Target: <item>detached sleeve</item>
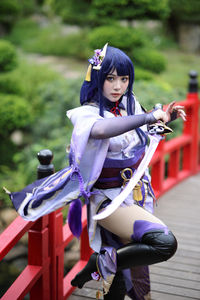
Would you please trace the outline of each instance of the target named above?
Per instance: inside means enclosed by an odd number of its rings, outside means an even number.
[[[91,131],[91,137],[98,139],[104,139],[116,136],[122,134],[126,132],[140,127],[146,124],[152,124],[156,122],[156,120],[152,112],[151,113],[147,113],[136,115],[127,116],[121,117],[116,117],[103,119],[96,122],[94,124]]]

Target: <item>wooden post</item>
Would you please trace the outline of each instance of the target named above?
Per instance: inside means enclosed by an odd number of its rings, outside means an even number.
[[[42,150],[37,154],[38,159],[40,163],[37,169],[37,175],[38,179],[40,179],[48,176],[53,174],[54,172],[54,166],[51,162],[53,158],[53,154],[50,150],[46,149]]]
[[[189,81],[187,99],[186,99],[189,103],[193,105],[186,107],[187,120],[184,124],[184,134],[188,134],[192,136],[191,155],[190,159],[191,161],[191,168],[192,174],[196,174],[198,171],[199,143],[199,108],[198,89],[197,72],[195,71],[190,71],[189,74],[190,79]],[[189,159],[189,158],[185,156],[183,160]],[[183,161],[183,165],[186,165],[187,163]]]
[[[30,300],[47,300],[51,299],[51,292],[50,269],[50,265],[51,261],[49,247],[49,238],[50,234],[49,227],[49,216],[47,215],[37,220],[31,229],[28,233],[29,238],[28,241],[28,264],[31,265],[42,266],[42,274],[36,283],[30,291]],[[54,167],[51,163],[53,156],[52,151],[44,149],[46,150],[41,150],[38,154],[38,158],[40,162],[37,171],[37,175],[38,179],[40,179],[50,175],[54,173]]]
[[[162,194],[163,190],[163,186],[165,169],[164,152],[165,141],[164,140],[160,141],[160,142],[156,151],[159,153],[159,158],[152,166],[151,174],[152,178],[152,185],[155,192],[156,196]]]
[[[28,243],[28,265],[41,266],[42,268],[42,273],[40,277],[36,283],[30,291],[30,300],[50,300],[50,287],[49,264],[49,257],[48,240],[49,236],[48,221],[48,216],[44,216],[37,221],[32,228],[28,233],[29,238]]]

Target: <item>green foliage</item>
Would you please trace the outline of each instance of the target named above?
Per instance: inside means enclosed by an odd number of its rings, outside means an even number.
[[[18,1],[20,5],[21,10],[21,14],[22,16],[26,16],[34,13],[37,11],[38,3],[40,1],[34,0],[18,0]]]
[[[75,0],[77,1],[71,0],[58,0],[60,1],[54,0],[50,0],[50,4],[55,13],[56,14],[61,16],[63,21],[69,24],[84,25],[88,24],[89,25],[91,20],[90,15],[90,9],[92,1],[93,0]]]
[[[176,43],[173,35],[168,29],[163,22],[157,21],[141,20],[143,21],[139,21],[136,23],[137,29],[144,37],[144,39],[148,41],[146,46],[149,47],[159,50],[159,49],[164,50],[178,47],[177,43]]]
[[[0,3],[0,24],[1,24],[9,28],[15,21],[16,20],[20,13],[20,5],[18,0],[1,0]]]
[[[200,20],[200,1],[198,0],[189,0],[191,1],[183,0],[178,0],[180,1],[174,0],[169,0],[169,2],[171,10],[171,16],[174,20],[176,22],[184,22],[195,23],[199,24]]]
[[[133,50],[131,57],[133,61],[134,62],[143,68],[151,71],[155,73],[160,73],[165,70],[166,66],[166,61],[164,57],[157,51],[152,49],[144,48],[137,48]]]
[[[28,104],[29,103],[33,120],[39,116],[43,114],[45,104],[42,100],[42,99],[40,95],[40,87],[45,84],[47,84],[56,79],[60,77],[60,76],[49,68],[50,67],[29,63],[31,62],[27,62],[24,58],[20,56],[19,59],[19,66],[12,73],[13,78],[19,78],[21,82],[22,88],[22,94],[23,98],[27,99]]]
[[[12,203],[9,197],[4,191],[1,187],[5,187],[7,188],[11,191],[18,191],[22,189],[28,184],[27,179],[27,173],[26,171],[27,167],[28,166],[20,164],[17,169],[12,168],[14,167],[9,167],[5,165],[0,167],[0,180],[1,184],[0,193],[0,205],[3,206],[11,207]],[[34,170],[32,170],[33,174]],[[36,175],[35,178],[36,180]]]
[[[29,15],[32,13],[36,12],[38,5],[38,4],[36,0],[1,0],[0,3],[0,25],[2,25],[2,28],[7,32],[9,32],[12,27],[19,18],[25,16]]]
[[[1,136],[1,140],[0,155],[0,173],[1,171],[1,165],[7,166],[7,168],[11,167],[12,169],[14,165],[14,156],[18,150],[18,149],[17,145],[14,144],[9,137],[10,136]]]
[[[31,19],[21,19],[16,23],[11,32],[7,37],[13,44],[22,46],[32,40],[37,38],[39,31],[39,27],[37,23],[33,20]]]
[[[173,94],[173,90],[170,85],[166,84],[162,82],[154,81],[149,81],[151,82],[140,80],[142,81],[136,81],[134,85],[134,93],[135,93],[138,100],[147,110],[151,110],[153,106],[157,103],[160,103],[165,104],[169,103],[174,95]]]
[[[147,71],[146,70],[141,68],[136,67],[134,68],[135,76],[134,80],[137,81],[142,80],[149,81],[153,80],[153,74],[151,72]]]
[[[24,91],[24,87],[23,83],[19,77],[17,75],[16,77],[16,72],[7,72],[9,73],[5,73],[1,74],[0,72],[0,93],[10,94],[23,95]]]
[[[168,16],[170,11],[169,9],[168,0],[105,0],[80,0],[76,1],[70,0],[62,0],[58,1],[54,0],[50,0],[50,4],[54,12],[62,17],[63,21],[69,24],[90,25],[98,25],[107,24],[115,20],[131,20],[148,18],[159,19],[164,19]]]
[[[31,112],[28,104],[26,100],[16,95],[12,95],[0,94],[0,134],[1,136],[5,136],[10,133],[14,130],[16,129],[25,127],[29,122],[31,118]]]
[[[0,72],[6,72],[12,70],[16,67],[17,63],[17,58],[16,51],[13,45],[9,42],[4,40],[0,40]]]
[[[166,64],[165,57],[157,51],[153,49],[150,41],[144,31],[140,29],[133,28],[129,27],[124,27],[117,25],[116,26],[112,25],[113,26],[104,26],[98,27],[91,31],[88,37],[89,45],[93,48],[102,48],[102,46],[108,42],[110,46],[111,45],[125,51],[130,57],[133,61],[136,66],[156,73],[159,73],[165,70]],[[150,74],[145,76],[150,80]],[[142,73],[140,72],[138,76]]]
[[[92,48],[102,48],[104,44],[108,43],[113,46],[125,51],[129,53],[135,47],[140,47],[144,45],[145,41],[144,37],[141,33],[141,32],[136,29],[128,27],[123,27],[119,25],[110,25],[108,26],[104,26],[98,27],[94,29],[90,32],[88,36],[89,44]]]
[[[148,110],[151,110],[155,104],[160,103],[164,105],[169,103],[174,100],[180,100],[185,92],[181,89],[175,89],[171,87],[168,83],[161,81],[156,80],[152,81],[146,81],[140,80],[142,81],[136,81],[134,85],[134,92],[136,95],[137,100],[142,104],[142,106]],[[183,123],[181,119],[179,119],[169,124],[171,125],[169,126],[173,129],[173,133],[167,136],[167,140],[175,137],[180,135],[182,133],[182,129]]]
[[[151,19],[164,19],[168,17],[170,11],[169,7],[168,0],[125,0],[100,0],[102,1],[97,0],[93,0],[91,9],[97,20],[102,21],[109,21],[109,19],[124,20],[130,20],[150,18]]]
[[[37,159],[37,154],[40,150],[48,148],[52,150],[54,154],[54,164],[56,170],[60,169],[68,164],[65,152],[66,147],[70,142],[72,129],[72,125],[66,116],[66,110],[78,106],[79,100],[79,94],[82,80],[66,80],[55,74],[52,76],[53,72],[50,72],[47,67],[35,66],[34,67],[26,63],[25,66],[20,65],[15,74],[23,74],[23,79],[26,78],[26,86],[24,92],[29,102],[30,110],[33,111],[32,103],[32,99],[37,98],[38,111],[34,115],[34,124],[29,118],[29,122],[32,122],[28,129],[22,131],[23,137],[23,143],[19,148],[11,142],[8,135],[2,140],[4,147],[1,147],[0,156],[0,176],[1,186],[5,186],[10,190],[17,191],[36,179],[37,166],[39,163]],[[10,201],[7,195],[0,191],[0,199],[6,206]],[[16,118],[18,116],[14,111],[11,115]],[[15,95],[16,103],[20,103]],[[20,109],[24,112],[24,107]]]
[[[88,55],[87,41],[85,33],[83,32],[78,33],[65,36],[61,36],[60,34],[56,34],[52,31],[48,33],[44,31],[39,34],[37,38],[26,44],[24,48],[27,52],[33,52],[40,53],[46,55],[64,56],[75,57],[78,59],[85,59]]]
[[[53,22],[45,27],[40,27],[38,23],[30,19],[25,19],[18,22],[17,23],[8,37],[11,42],[23,48],[27,52],[36,53],[40,53],[45,55],[66,56],[75,57],[79,59],[85,59],[89,54],[89,50],[87,38],[87,30],[81,30],[78,32],[71,34],[67,33],[63,33],[63,30],[61,24]]]
[[[39,138],[48,140],[52,138],[52,134],[55,138],[61,128],[66,126],[66,111],[74,107],[79,105],[79,95],[81,84],[81,80],[68,80],[68,81],[56,79],[48,84],[43,84],[39,89],[39,93],[43,103],[44,103],[44,110],[42,116],[38,118],[32,131],[36,140]]]

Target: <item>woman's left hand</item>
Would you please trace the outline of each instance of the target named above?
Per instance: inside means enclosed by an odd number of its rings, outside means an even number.
[[[168,123],[169,122],[175,120],[175,119],[180,117],[184,121],[186,121],[186,114],[183,109],[184,107],[179,105],[175,106],[175,101],[174,101],[172,102],[168,105],[168,106],[166,110],[166,113],[169,119]]]
[[[186,115],[183,109],[185,107],[181,106],[175,106],[175,101],[172,101],[167,107],[166,111],[163,111],[163,110],[159,108],[159,109],[153,111],[153,116],[158,120],[160,120],[164,122],[164,123],[168,123],[176,119],[177,118],[181,117],[185,122],[186,118]]]

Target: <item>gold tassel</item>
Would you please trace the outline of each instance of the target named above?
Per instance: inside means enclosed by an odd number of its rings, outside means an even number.
[[[91,63],[88,67],[88,69],[86,74],[85,81],[86,81],[90,82],[91,80],[91,73],[92,67]]]
[[[102,292],[98,290],[96,293],[96,299],[98,299],[102,298]]]
[[[142,185],[139,181],[138,185],[137,183],[133,190],[133,199],[137,201],[141,201],[143,198],[141,188]]]

